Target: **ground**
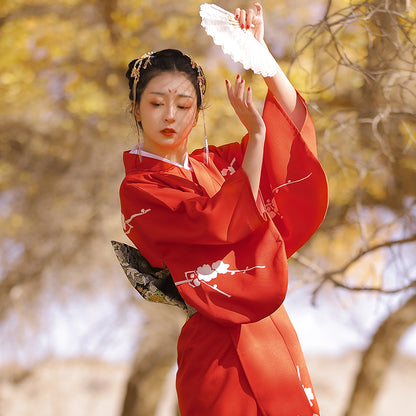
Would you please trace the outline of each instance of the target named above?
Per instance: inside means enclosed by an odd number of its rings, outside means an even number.
[[[38,416],[119,416],[129,369],[128,364],[113,364],[90,360],[63,360],[51,359],[38,364],[29,371],[16,365],[3,367],[0,372],[0,415],[15,416],[33,416],[35,408]],[[308,363],[323,416],[342,416],[342,412],[348,397],[354,375],[358,367],[359,354],[352,353],[341,357],[307,357]],[[407,415],[416,413],[416,358],[400,355],[395,358],[394,363],[388,374],[383,390],[379,398],[374,416]],[[165,411],[161,410],[157,416],[169,416]]]

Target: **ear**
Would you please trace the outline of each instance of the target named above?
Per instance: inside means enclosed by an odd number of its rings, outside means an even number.
[[[137,122],[140,122],[141,120],[140,112],[139,110],[139,106],[136,104],[135,106],[133,101],[132,100],[131,105],[131,111],[133,116]]]
[[[198,121],[199,113],[200,113],[200,109],[197,109],[196,116],[195,114],[195,119],[193,125],[193,127],[195,127]]]

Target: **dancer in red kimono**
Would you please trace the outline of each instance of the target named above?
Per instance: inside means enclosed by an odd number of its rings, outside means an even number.
[[[309,239],[323,220],[327,205],[327,184],[325,175],[317,158],[313,124],[303,100],[280,70],[274,77],[264,78],[269,88],[262,117],[253,105],[251,88],[246,89],[244,80],[238,75],[234,85],[226,80],[226,88],[230,102],[248,132],[241,142],[198,150],[188,155],[187,150],[188,135],[197,122],[205,91],[205,77],[201,68],[189,57],[174,49],[146,54],[130,63],[128,73],[133,114],[141,137],[137,146],[124,154],[126,176],[121,185],[120,196],[124,231],[153,268],[167,268],[180,295],[192,314],[183,327],[178,342],[177,390],[181,416],[258,416],[319,416],[319,409],[297,336],[282,304],[286,294],[288,278],[287,259]],[[254,35],[264,46],[262,8],[256,2],[256,11],[236,10],[236,17],[243,26],[254,25]]]

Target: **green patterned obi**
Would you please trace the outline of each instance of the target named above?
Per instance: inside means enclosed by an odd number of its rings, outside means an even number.
[[[176,306],[183,310],[187,314],[188,319],[197,311],[189,305],[187,305],[180,295],[175,285],[168,269],[153,268],[149,263],[142,255],[138,249],[123,243],[115,241],[111,241],[115,253],[129,281],[145,300],[159,303],[163,303]]]

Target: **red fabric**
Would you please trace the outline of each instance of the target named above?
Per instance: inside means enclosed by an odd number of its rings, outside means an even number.
[[[127,235],[154,267],[168,267],[183,299],[198,311],[184,326],[178,341],[178,362],[177,387],[181,416],[244,415],[311,416],[319,412],[308,373],[296,334],[282,305],[287,289],[287,258],[310,238],[324,218],[327,204],[327,185],[325,175],[317,159],[313,125],[308,114],[301,132],[297,130],[272,95],[267,95],[264,111],[267,133],[261,183],[261,197],[255,202],[246,173],[241,168],[246,141],[218,147],[210,147],[210,166],[203,165],[203,151],[197,151],[190,155],[192,171],[150,158],[138,156],[127,152],[123,155],[127,174],[120,187],[120,195],[124,229]]]

